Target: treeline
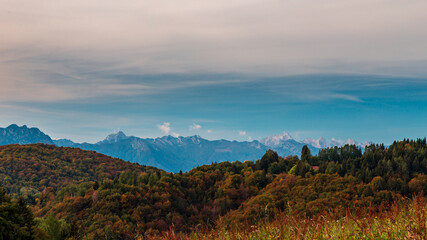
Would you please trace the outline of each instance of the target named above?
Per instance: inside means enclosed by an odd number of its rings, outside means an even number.
[[[400,199],[427,192],[427,146],[426,139],[396,141],[386,149],[383,145],[371,145],[363,151],[355,146],[338,147],[321,150],[318,156],[312,156],[307,146],[302,149],[301,159],[296,156],[281,157],[269,149],[261,159],[255,161],[214,163],[196,168],[186,173],[168,173],[157,169],[140,166],[92,152],[71,148],[59,148],[43,144],[25,146],[13,145],[0,148],[0,176],[5,176],[2,184],[7,188],[12,195],[22,195],[32,209],[35,216],[48,223],[62,221],[64,237],[92,239],[132,239],[167,231],[172,227],[176,231],[188,232],[203,227],[212,227],[219,224],[247,224],[266,219],[272,219],[278,214],[284,212],[302,216],[315,216],[326,211],[333,212],[338,216],[348,209],[356,209],[374,205],[386,205]],[[26,192],[26,188],[33,188],[33,192]]]
[[[426,138],[415,140],[404,140],[399,142],[395,142],[387,148],[383,145],[371,145],[365,148],[363,155],[360,148],[357,148],[353,145],[349,145],[339,148],[330,148],[321,150],[318,157],[313,157],[314,161],[319,161],[319,172],[328,174],[337,173],[341,176],[351,175],[366,183],[376,180],[380,188],[397,192],[408,197],[414,192],[420,192],[423,188],[422,184],[420,185],[419,179],[423,179],[422,174],[427,174],[427,157]]]

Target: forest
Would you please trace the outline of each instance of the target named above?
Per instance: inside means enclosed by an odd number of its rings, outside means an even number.
[[[426,221],[427,211],[424,196],[427,191],[427,144],[425,139],[396,141],[388,147],[381,145],[370,145],[363,150],[353,145],[323,149],[314,157],[306,146],[302,147],[301,156],[280,156],[270,149],[259,159],[255,161],[214,163],[197,167],[188,172],[170,173],[152,167],[144,166],[109,157],[92,151],[41,144],[0,146],[0,239],[216,239],[311,239],[315,238],[334,239],[332,231],[341,223],[342,231],[338,234],[355,234],[351,227],[357,228],[360,235],[341,235],[368,239],[368,224],[376,223],[379,228],[398,219],[406,222],[394,233],[381,231],[371,239],[409,234],[409,239],[423,239],[427,238]],[[291,230],[296,226],[305,226],[304,231],[300,229]]]

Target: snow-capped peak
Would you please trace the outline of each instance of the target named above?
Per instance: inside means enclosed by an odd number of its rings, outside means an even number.
[[[345,144],[350,145],[357,145],[357,142],[354,140],[349,138],[346,142]]]
[[[370,145],[375,143],[371,141],[366,141],[362,143],[358,143],[357,146],[365,148],[365,147]]]
[[[317,148],[322,148],[333,147],[338,146],[336,147],[341,147],[345,145],[356,145],[356,146],[364,148],[369,145],[373,143],[374,142],[367,141],[360,143],[350,138],[345,141],[338,139],[332,138],[329,142],[325,139],[323,137],[319,137],[319,139],[306,138],[301,142],[310,145]]]
[[[292,140],[293,139],[291,135],[289,133],[285,132],[283,134],[271,135],[261,140],[261,144],[262,143],[267,146],[275,146],[279,145],[284,141],[288,140]]]
[[[327,141],[327,140],[322,137],[320,137],[317,139],[307,138],[302,141],[302,142],[310,145],[317,148],[325,148],[330,146],[330,145]]]
[[[343,141],[338,139],[332,138],[329,145],[332,146],[342,146],[344,142]]]

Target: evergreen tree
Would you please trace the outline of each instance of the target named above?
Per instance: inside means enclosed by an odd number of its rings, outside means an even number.
[[[310,165],[305,161],[301,161],[303,160],[299,161],[296,165],[295,170],[295,175],[298,176],[304,177],[307,172],[309,172],[310,168]]]
[[[33,214],[27,206],[23,198],[19,198],[17,202],[11,201],[10,197],[6,195],[5,191],[1,186],[0,189],[0,240],[14,239],[18,239],[29,240],[36,239],[34,235],[34,230],[35,226]]]
[[[275,162],[278,162],[279,156],[278,158],[278,154],[274,151],[270,149],[263,155],[263,156],[260,161],[260,170],[264,170],[266,172],[271,164]]]
[[[304,145],[302,149],[301,156],[301,160],[303,161],[307,161],[307,162],[309,161],[311,157],[311,153],[310,150],[307,145]]]

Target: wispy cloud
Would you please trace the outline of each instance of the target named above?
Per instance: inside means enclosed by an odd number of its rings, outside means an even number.
[[[358,97],[357,96],[353,96],[345,94],[332,94],[331,93],[330,98],[335,99],[339,99],[351,101],[358,102],[363,102],[363,100],[362,100]]]
[[[189,130],[192,131],[199,130],[203,127],[201,125],[194,123],[193,124],[189,126]]]
[[[127,3],[77,0],[72,2],[60,1],[47,5],[28,0],[23,2],[5,1],[1,4],[5,14],[0,15],[0,30],[4,37],[0,46],[1,60],[21,59],[44,55],[47,59],[55,55],[64,56],[59,65],[83,68],[88,72],[108,69],[117,71],[130,70],[146,73],[238,72],[264,74],[293,74],[319,72],[359,72],[368,68],[359,64],[370,61],[387,73],[387,65],[381,64],[390,61],[426,61],[427,33],[420,30],[419,23],[427,20],[424,10],[427,6],[424,0],[414,0],[410,2],[379,0],[352,0],[346,1],[328,0],[320,2],[267,0],[263,2],[251,0],[201,2],[196,0],[185,0],[180,6],[162,1],[144,2],[132,0]],[[96,69],[84,65],[87,61],[98,62]],[[422,70],[425,64],[416,68]],[[61,58],[57,57],[57,64]]]
[[[246,131],[239,131],[239,135],[241,136],[245,136],[247,134]]]
[[[97,76],[89,76],[83,73],[59,72],[57,70],[43,69],[47,67],[50,68],[61,67],[56,64],[52,64],[52,66],[46,66],[36,62],[34,65],[20,65],[2,64],[0,67],[0,74],[3,76],[0,80],[0,101],[7,102],[12,102],[16,101],[21,102],[29,101],[34,102],[56,102],[60,101],[96,98],[108,96],[112,97],[117,96],[128,96],[149,93],[152,91],[151,87],[142,83],[125,83],[114,79]]]
[[[0,104],[0,109],[4,109],[18,111],[24,111],[33,113],[46,114],[59,114],[56,112],[51,112],[44,110],[43,110],[39,108],[23,106],[15,104]]]

